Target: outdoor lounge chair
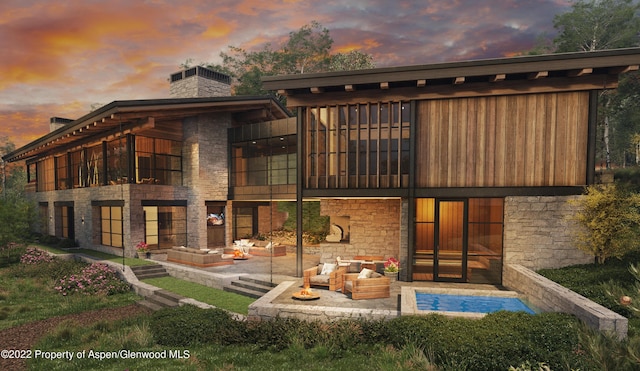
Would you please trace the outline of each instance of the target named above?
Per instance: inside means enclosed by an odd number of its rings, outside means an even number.
[[[328,287],[330,291],[335,291],[342,288],[342,278],[348,268],[344,266],[338,266],[335,264],[324,264],[320,263],[317,267],[313,267],[305,270],[303,275],[304,279],[304,287],[319,286]]]
[[[353,300],[383,298],[390,298],[390,279],[382,274],[370,270],[369,278],[358,278],[362,277],[362,273],[352,273],[344,274],[343,278],[342,291],[345,294],[350,291]],[[366,268],[362,270],[365,271]]]

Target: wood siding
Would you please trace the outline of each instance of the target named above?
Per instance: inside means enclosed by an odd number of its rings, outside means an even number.
[[[554,93],[432,100],[419,101],[417,105],[416,150],[417,159],[416,187],[508,187],[573,186],[586,184],[587,172],[586,163],[588,132],[589,92]]]

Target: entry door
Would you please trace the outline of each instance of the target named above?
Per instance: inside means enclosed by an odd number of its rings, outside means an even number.
[[[467,232],[466,228],[467,210],[467,200],[437,200],[436,214],[437,226],[435,239],[436,243],[434,262],[434,280],[439,281],[462,282],[466,282],[467,278]]]

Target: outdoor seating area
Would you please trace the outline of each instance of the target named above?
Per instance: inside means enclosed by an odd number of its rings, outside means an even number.
[[[181,247],[174,247],[167,251],[167,261],[182,264],[199,267],[211,267],[234,264],[233,260],[223,259],[222,253],[216,250],[200,249]]]
[[[342,266],[336,266],[336,264],[326,263],[322,263],[315,267],[304,270],[303,279],[304,277],[303,284],[305,288],[316,286],[328,287],[329,291],[335,291],[342,288],[343,284],[343,277],[345,273],[347,273],[346,267]]]
[[[342,292],[346,294],[351,292],[351,298],[354,300],[369,299],[386,298],[390,298],[390,279],[383,275],[364,267],[360,273],[350,273],[344,275],[343,280]]]

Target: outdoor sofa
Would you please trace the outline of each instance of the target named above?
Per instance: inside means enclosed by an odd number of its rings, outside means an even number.
[[[167,253],[167,261],[182,264],[200,267],[210,267],[235,264],[232,259],[223,259],[222,254],[214,250],[207,250],[183,247],[172,247]]]

